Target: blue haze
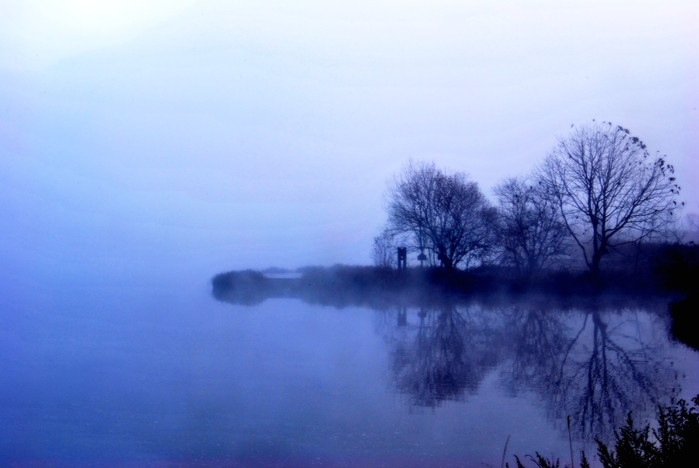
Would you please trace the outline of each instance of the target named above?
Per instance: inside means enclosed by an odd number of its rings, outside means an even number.
[[[505,177],[528,174],[572,124],[595,118],[623,123],[676,165],[688,212],[697,212],[698,72],[696,2],[594,2],[565,7],[556,2],[347,2],[332,7],[323,2],[102,2],[104,12],[90,2],[30,0],[0,4],[0,373],[1,463],[12,459],[85,460],[163,460],[234,456],[384,457],[414,455],[499,460],[504,442],[512,432],[511,451],[557,451],[566,444],[534,397],[512,398],[491,373],[469,399],[415,414],[391,386],[388,349],[374,311],[317,308],[291,301],[271,301],[251,310],[216,302],[209,295],[211,275],[232,269],[369,263],[372,239],[385,222],[384,197],[387,182],[410,158],[432,160],[440,167],[467,172],[487,194]],[[696,369],[696,357],[668,344],[679,355],[678,365]],[[689,374],[686,392],[697,389],[696,374]],[[515,435],[507,420],[528,423]],[[475,450],[460,444],[470,438]]]

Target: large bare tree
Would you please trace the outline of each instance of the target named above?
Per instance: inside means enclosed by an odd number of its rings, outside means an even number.
[[[497,228],[497,239],[503,262],[514,265],[521,274],[533,274],[545,267],[555,258],[565,252],[567,232],[556,203],[539,185],[532,185],[523,179],[509,178],[494,189],[499,204]]]
[[[644,143],[624,128],[607,122],[598,123],[594,122],[588,125],[574,129],[569,137],[559,141],[540,168],[539,175],[541,186],[556,200],[566,227],[581,250],[586,264],[593,273],[599,272],[601,259],[615,247],[624,243],[634,242],[649,236],[661,225],[662,220],[672,215],[679,189],[673,176],[674,170],[662,156],[651,157]]]
[[[411,162],[398,177],[389,193],[389,225],[393,232],[411,234],[415,247],[430,251],[436,256],[441,265],[447,269],[454,269],[461,263],[467,265],[471,260],[482,257],[491,245],[491,226],[494,213],[476,183],[471,181],[462,173],[447,174],[437,169],[433,163],[415,163]]]

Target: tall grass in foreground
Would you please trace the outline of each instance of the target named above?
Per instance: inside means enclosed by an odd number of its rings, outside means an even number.
[[[631,412],[628,415],[626,424],[615,432],[615,441],[613,449],[597,439],[599,460],[605,468],[649,468],[695,466],[699,458],[699,415],[697,411],[699,404],[699,394],[692,399],[693,406],[689,406],[684,399],[671,406],[658,408],[658,420],[657,427],[653,428],[648,424],[644,427],[635,427]],[[560,468],[560,460],[547,459],[537,452],[535,456],[528,455],[529,460],[538,468]],[[589,468],[589,463],[583,450],[581,454],[580,468]],[[515,455],[516,468],[526,468],[519,457]],[[509,462],[505,466],[510,467]]]

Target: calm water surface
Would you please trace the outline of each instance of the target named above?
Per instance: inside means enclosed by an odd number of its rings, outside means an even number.
[[[569,459],[567,418],[570,414],[574,449],[590,447],[591,436],[607,437],[629,410],[648,418],[656,404],[699,393],[697,353],[667,339],[666,325],[655,309],[606,307],[559,310],[525,304],[492,307],[446,304],[436,308],[398,307],[379,310],[311,305],[295,299],[270,299],[251,307],[218,302],[211,297],[208,283],[199,279],[166,286],[141,287],[130,285],[29,290],[25,285],[4,296],[0,364],[4,384],[0,389],[1,430],[0,463],[73,465],[196,464],[223,466],[234,463],[270,466],[299,465],[406,465],[499,466],[506,442],[509,462],[512,454],[540,453]]]

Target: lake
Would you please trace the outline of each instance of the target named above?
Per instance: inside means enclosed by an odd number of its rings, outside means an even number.
[[[251,307],[215,301],[206,279],[190,277],[174,283],[72,282],[48,288],[11,287],[16,278],[7,278],[1,326],[0,361],[4,385],[0,389],[2,436],[0,463],[41,466],[232,466],[500,466],[505,447],[508,456],[540,453],[569,460],[569,434],[578,459],[581,447],[594,454],[593,436],[608,438],[629,410],[640,419],[652,417],[655,405],[699,394],[698,353],[668,339],[664,304],[554,307],[542,301],[511,303],[448,303],[421,307],[398,305],[380,310],[310,304],[294,298],[271,298]]]

